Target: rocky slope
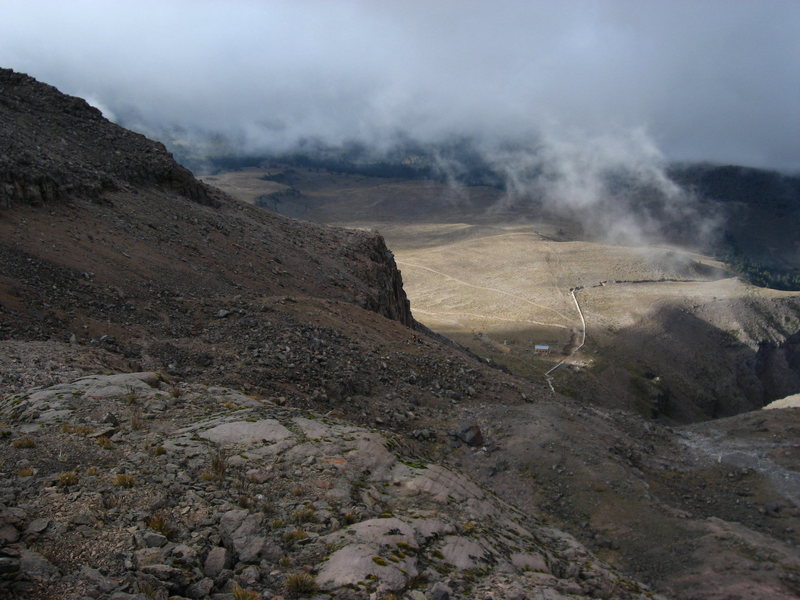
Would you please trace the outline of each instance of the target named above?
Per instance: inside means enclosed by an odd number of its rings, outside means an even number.
[[[503,598],[648,597],[644,584],[675,598],[793,598],[799,593],[798,498],[774,473],[796,481],[799,461],[793,445],[800,410],[773,410],[764,420],[732,421],[724,436],[743,439],[754,462],[743,465],[733,444],[713,455],[720,432],[710,429],[675,430],[646,423],[631,414],[586,406],[501,372],[415,329],[399,273],[381,239],[373,234],[312,226],[244,205],[206,187],[207,202],[159,177],[138,179],[85,155],[77,173],[108,172],[116,185],[37,198],[16,194],[0,214],[0,499],[0,575],[3,591],[30,598],[250,598],[310,594],[315,584],[320,598]],[[53,131],[105,122],[91,109],[21,76],[4,74],[2,96],[32,100],[0,103],[0,120],[35,159],[3,151],[3,182],[33,181],[37,165],[57,164],[83,152],[53,149]],[[106,148],[127,157],[132,173],[148,168],[131,135],[104,123]],[[159,163],[170,159],[152,144]]]
[[[0,70],[0,207],[21,203],[30,204],[90,197],[97,198],[104,192],[126,188],[131,185],[162,185],[202,203],[215,205],[217,193],[196,181],[190,172],[173,161],[162,144],[149,140],[141,135],[121,128],[105,119],[98,109],[91,107],[82,99],[61,94],[57,89],[41,83],[26,75],[7,69]]]
[[[485,597],[518,599],[532,593],[555,600],[586,597],[651,598],[645,588],[598,561],[574,539],[517,510],[462,475],[412,455],[402,439],[222,388],[187,384],[171,385],[153,372],[91,377],[5,398],[0,409],[15,453],[14,472],[5,473],[0,494],[0,570],[10,591],[28,597],[108,597],[120,599],[149,597],[236,598],[237,590],[260,590],[253,598],[283,594],[294,597],[320,591],[321,597],[360,598],[406,593],[409,598]]]

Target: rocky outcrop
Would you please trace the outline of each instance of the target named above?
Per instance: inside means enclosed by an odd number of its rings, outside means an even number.
[[[763,386],[764,392],[764,403],[800,392],[800,331],[786,338],[783,342],[764,341],[760,344],[755,358],[755,367],[756,373]]]
[[[63,300],[70,302],[88,293],[80,305],[95,304],[106,286],[123,291],[126,299],[153,302],[153,286],[169,291],[168,296],[183,296],[201,291],[204,295],[286,294],[343,299],[411,327],[413,321],[399,271],[382,238],[375,233],[321,227],[281,217],[255,207],[243,205],[195,179],[190,172],[177,164],[161,144],[111,123],[81,98],[70,97],[23,74],[0,68],[0,207],[49,205],[48,214],[12,215],[0,224],[0,254],[9,272],[44,290],[62,284],[72,288]],[[43,247],[25,247],[26,232],[38,226],[47,227],[51,247],[60,249],[43,260],[38,257]],[[87,249],[83,243],[96,244],[95,232],[108,228],[115,232],[100,244],[112,251],[99,262],[90,260],[98,248]],[[40,265],[49,272],[41,277],[32,277]],[[80,286],[74,286],[75,277],[84,279]],[[14,327],[25,321],[17,314]],[[5,303],[0,300],[0,317]],[[30,291],[36,297],[44,291]],[[81,273],[92,273],[88,280]]]
[[[348,251],[349,257],[354,258],[362,257],[365,264],[362,276],[365,281],[370,282],[372,294],[364,297],[360,303],[363,308],[379,313],[386,317],[400,322],[409,327],[414,323],[409,302],[403,288],[402,276],[395,262],[393,255],[386,246],[384,239],[376,233],[365,234],[358,245]]]
[[[214,190],[196,180],[190,172],[176,163],[163,145],[113,124],[102,116],[101,112],[82,99],[61,94],[56,88],[39,82],[29,76],[6,69],[0,69],[0,207],[7,208],[14,204],[38,204],[81,197],[97,199],[104,192],[123,188],[127,185],[159,186],[178,193],[200,203],[212,205],[217,203]]]
[[[226,388],[167,384],[155,372],[86,377],[73,382],[10,396],[0,402],[1,433],[11,441],[0,448],[1,464],[14,465],[14,474],[5,472],[0,489],[0,596],[49,598],[108,597],[117,598],[182,596],[200,600],[205,598],[303,596],[317,590],[316,598],[404,597],[416,600],[471,598],[518,599],[523,597],[653,599],[647,588],[615,572],[567,534],[541,525],[457,472],[403,453],[391,437],[329,418],[285,407]]]

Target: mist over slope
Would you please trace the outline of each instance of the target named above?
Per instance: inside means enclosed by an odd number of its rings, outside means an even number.
[[[0,50],[9,64],[83,97],[117,123],[162,141],[191,169],[199,170],[211,159],[257,156],[302,156],[410,174],[436,176],[457,185],[481,182],[504,187],[506,203],[529,202],[579,221],[591,237],[621,243],[677,241],[689,245],[714,246],[731,231],[722,224],[734,214],[677,184],[666,168],[675,161],[705,160],[795,172],[799,168],[796,69],[800,50],[793,24],[800,20],[800,8],[795,2],[669,2],[505,2],[499,7],[477,2],[398,3],[328,2],[215,3],[174,0],[170,2],[31,2],[8,1],[0,9]],[[731,238],[746,256],[751,246],[737,229]],[[770,253],[757,248],[758,262],[764,262]]]
[[[553,598],[657,598],[639,579],[672,598],[712,600],[722,594],[790,600],[799,592],[796,413],[750,414],[684,431],[647,422],[633,414],[578,402],[508,374],[414,327],[399,271],[379,235],[302,223],[241,202],[202,184],[172,162],[162,146],[106,122],[85,103],[11,71],[0,71],[2,98],[0,119],[11,143],[0,176],[6,196],[0,214],[0,394],[0,524],[0,595],[47,600],[93,596],[218,598],[244,587],[262,595],[295,594],[298,573],[321,598],[358,600],[374,593],[431,598],[516,600],[530,594]],[[70,187],[76,172],[110,185],[90,192]],[[158,176],[164,166],[189,188]],[[110,371],[118,374],[71,381],[81,375]],[[777,363],[797,352],[773,353]],[[214,202],[191,195],[196,187]]]
[[[165,131],[179,132],[188,143],[212,140],[220,134],[245,152],[291,151],[306,139],[336,146],[353,140],[381,150],[405,137],[426,144],[464,134],[490,143],[586,140],[623,137],[641,129],[670,160],[708,160],[786,169],[798,169],[795,72],[800,49],[795,27],[800,11],[795,2],[631,2],[505,2],[500,6],[479,2],[328,2],[313,0],[262,3],[160,2],[4,2],[0,22],[0,48],[6,63],[92,101],[111,118],[163,140]]]

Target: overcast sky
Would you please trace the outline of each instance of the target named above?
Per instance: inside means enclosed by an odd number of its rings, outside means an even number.
[[[305,137],[333,143],[355,139],[385,146],[399,133],[424,141],[466,134],[490,142],[547,138],[581,146],[583,140],[647,140],[642,147],[671,159],[706,160],[800,170],[800,0],[522,1],[416,0],[311,1],[95,0],[0,0],[0,65],[26,72],[69,93],[86,97],[112,115],[151,131],[177,126],[200,132],[221,132],[240,140],[247,149],[286,149]]]

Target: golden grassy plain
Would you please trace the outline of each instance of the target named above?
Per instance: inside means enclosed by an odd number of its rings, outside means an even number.
[[[415,318],[431,329],[509,368],[512,372],[541,381],[545,372],[563,359],[574,368],[594,365],[598,348],[613,346],[617,332],[649,325],[666,306],[698,314],[711,325],[747,341],[749,324],[723,307],[728,303],[791,297],[800,294],[757,288],[732,276],[721,262],[678,247],[624,246],[586,240],[577,225],[508,203],[500,190],[484,187],[455,189],[432,181],[387,179],[295,168],[284,171],[287,181],[302,192],[299,197],[290,199],[290,215],[333,225],[379,230],[394,253]],[[244,201],[288,188],[261,178],[280,169],[253,168],[205,179]],[[583,334],[580,317],[569,290],[574,289],[586,321],[586,347],[573,354]],[[550,355],[534,354],[534,344],[550,345]]]

